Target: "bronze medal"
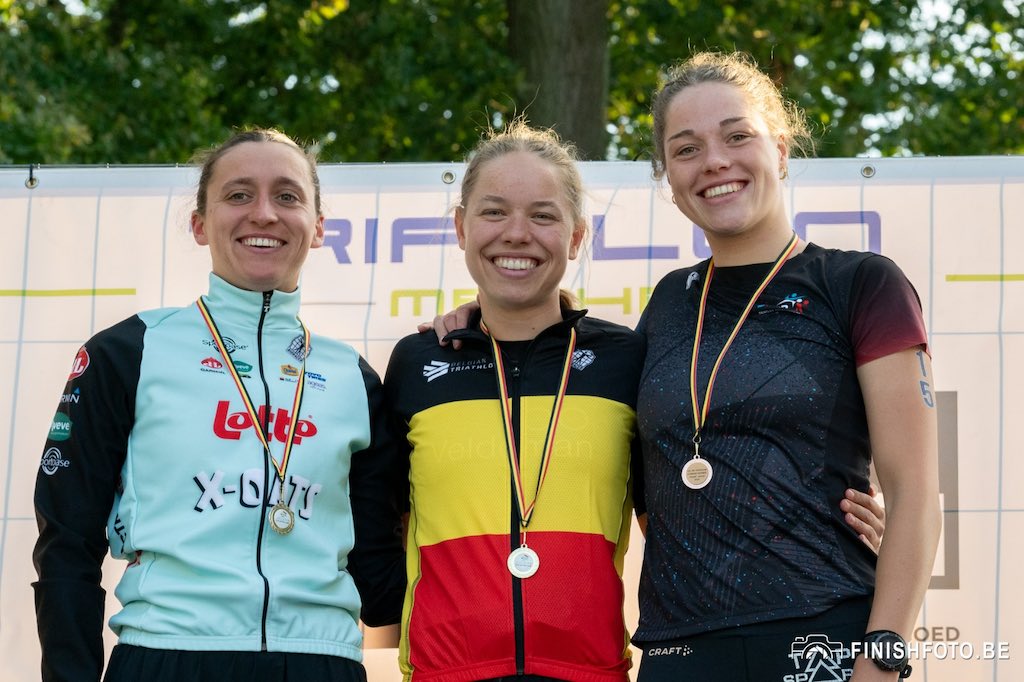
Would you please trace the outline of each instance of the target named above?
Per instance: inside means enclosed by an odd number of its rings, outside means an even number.
[[[713,474],[713,468],[707,460],[699,457],[694,457],[683,466],[681,472],[681,477],[684,484],[689,488],[695,490],[703,488],[711,481]]]
[[[295,518],[294,513],[287,505],[282,502],[277,502],[267,515],[272,529],[279,534],[285,535],[291,532],[295,523]]]

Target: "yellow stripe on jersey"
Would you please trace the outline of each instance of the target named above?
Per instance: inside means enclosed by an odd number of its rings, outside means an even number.
[[[428,408],[414,415],[409,426],[412,513],[416,518],[416,545],[423,547],[455,538],[485,534],[509,534],[511,527],[512,486],[498,400],[465,400]],[[569,395],[565,400],[548,476],[541,490],[529,531],[549,530],[601,534],[611,543],[618,543],[623,506],[596,498],[611,490],[622,491],[625,499],[629,474],[630,445],[635,423],[635,411],[621,403],[600,397]],[[552,396],[529,396],[520,399],[520,453],[524,486],[530,501],[535,491],[551,405]]]

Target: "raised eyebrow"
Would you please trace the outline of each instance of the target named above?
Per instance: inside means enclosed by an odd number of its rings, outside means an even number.
[[[732,117],[724,119],[719,122],[719,127],[723,128],[729,125],[745,120],[747,118],[740,116],[738,117]],[[690,136],[695,134],[693,129],[684,129],[672,135],[668,138],[669,142],[675,140],[681,137]]]

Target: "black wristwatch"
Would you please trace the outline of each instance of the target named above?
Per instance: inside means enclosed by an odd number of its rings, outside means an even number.
[[[889,672],[899,672],[899,679],[905,679],[911,675],[912,669],[909,663],[909,650],[906,642],[900,634],[890,630],[876,630],[865,634],[864,639],[864,655],[882,670]]]

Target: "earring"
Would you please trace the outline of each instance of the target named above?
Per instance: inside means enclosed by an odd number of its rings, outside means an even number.
[[[780,168],[779,180],[784,180],[788,178],[788,167],[784,166]]]

